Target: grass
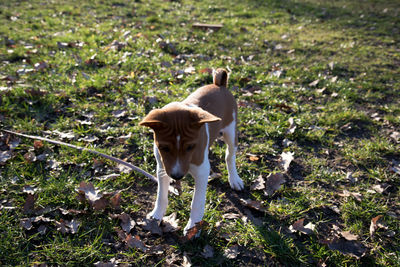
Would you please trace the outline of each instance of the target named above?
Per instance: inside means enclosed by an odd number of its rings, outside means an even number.
[[[232,71],[229,85],[239,104],[239,129],[238,170],[246,185],[245,192],[234,193],[229,189],[224,161],[224,146],[218,141],[211,151],[212,170],[222,176],[212,180],[208,189],[205,219],[209,224],[198,239],[184,244],[179,238],[183,232],[154,236],[136,226],[132,233],[139,236],[148,247],[162,246],[164,254],[147,253],[125,246],[118,237],[119,221],[110,217],[112,213],[126,212],[138,222],[151,210],[156,191],[155,185],[140,175],[120,173],[114,164],[90,154],[48,144],[34,149],[32,140],[23,139],[13,150],[13,157],[0,166],[1,209],[0,216],[0,265],[32,265],[43,263],[50,265],[89,265],[99,261],[109,262],[112,258],[135,265],[182,264],[184,252],[194,265],[298,265],[356,266],[365,265],[400,266],[399,175],[390,170],[393,162],[400,161],[400,145],[389,135],[400,130],[399,48],[400,6],[394,1],[327,1],[301,0],[233,1],[226,3],[215,1],[35,1],[3,1],[0,5],[0,89],[0,127],[40,136],[55,131],[72,134],[68,142],[93,148],[129,161],[152,173],[155,169],[151,132],[137,125],[141,118],[152,109],[183,98],[198,87],[212,81],[210,75],[202,69],[228,66]],[[76,189],[81,181],[90,181],[101,191],[111,192],[128,188],[122,192],[121,210],[94,211],[76,199]],[[272,196],[267,197],[262,192],[250,190],[250,185],[258,176],[280,171],[279,156],[284,151],[294,152],[295,159],[285,177],[286,183]],[[356,235],[367,251],[363,257],[357,258],[329,248],[325,241],[340,235],[333,225]],[[21,219],[34,216],[23,211],[26,195],[22,190],[26,184],[37,189],[35,207],[53,222],[37,224],[29,231],[20,226]],[[182,227],[188,220],[193,182],[189,176],[184,182],[181,197],[171,196],[167,214],[176,211]],[[288,232],[289,226],[302,217],[316,225],[315,233],[307,235]],[[77,219],[82,221],[76,234],[62,234],[53,221]],[[215,32],[198,30],[191,27],[194,22],[222,23],[224,28]],[[266,212],[245,208],[238,198],[250,198],[261,202]],[[379,215],[387,228],[378,229],[372,237],[369,231],[372,218]],[[45,160],[28,161],[24,155],[30,151],[37,155],[48,154]],[[224,251],[237,244],[240,253],[233,258],[227,257]],[[213,256],[207,259],[200,254],[207,244],[214,248]],[[293,133],[287,133],[289,118],[293,118],[297,127]],[[119,177],[101,181],[98,177],[117,172]],[[11,150],[4,135],[0,145],[2,151]],[[391,186],[381,194],[372,188],[383,184]],[[232,212],[240,215],[238,219],[224,219],[223,215]],[[352,184],[345,178],[349,171],[358,180]],[[360,199],[343,194],[344,190],[361,194]],[[62,214],[59,207],[84,212]],[[37,229],[42,224],[46,225],[47,231],[41,235]],[[283,147],[283,139],[293,141],[289,147]],[[195,67],[195,73],[184,72],[189,67]],[[259,158],[252,161],[248,155],[255,155]],[[126,113],[119,117],[115,114],[122,111]],[[88,142],[93,135],[97,140]],[[52,138],[62,138],[53,133]]]

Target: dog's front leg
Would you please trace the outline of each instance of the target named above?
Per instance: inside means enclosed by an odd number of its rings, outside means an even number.
[[[191,206],[191,211],[189,220],[184,230],[184,235],[186,235],[189,229],[195,226],[195,224],[201,221],[203,217],[204,213],[206,198],[206,193],[208,181],[210,170],[210,165],[209,161],[205,159],[203,163],[199,166],[192,164],[190,166],[190,172],[193,177],[195,181],[195,188]]]
[[[158,149],[156,145],[154,145],[154,153],[156,158],[157,164],[157,174],[158,184],[157,193],[157,197],[153,211],[148,214],[148,218],[153,218],[158,220],[162,220],[163,216],[165,215],[168,204],[168,190],[170,183],[170,179],[171,179],[167,174],[162,164],[160,156]]]

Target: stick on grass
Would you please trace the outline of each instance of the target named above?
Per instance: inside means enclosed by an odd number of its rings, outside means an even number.
[[[38,136],[28,135],[11,131],[9,130],[1,129],[1,131],[23,137],[33,139],[44,141],[54,144],[59,145],[65,146],[76,149],[80,151],[85,151],[98,155],[115,162],[126,166],[130,168],[135,171],[140,173],[147,177],[151,180],[157,183],[158,183],[157,179],[154,176],[140,168],[123,160],[108,155],[97,151],[82,147],[63,142],[46,138]],[[169,190],[175,194],[176,194],[176,189],[171,186],[170,186]]]

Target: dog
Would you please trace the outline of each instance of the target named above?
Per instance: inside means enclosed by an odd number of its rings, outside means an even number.
[[[149,127],[154,131],[154,153],[157,163],[157,175],[158,183],[157,196],[154,208],[147,217],[161,221],[166,211],[168,203],[168,191],[170,179],[181,180],[188,172],[193,176],[195,183],[195,188],[191,206],[190,218],[184,230],[184,235],[203,218],[206,198],[206,189],[210,172],[210,165],[208,157],[210,145],[222,133],[223,139],[227,146],[225,158],[227,166],[230,186],[235,190],[241,190],[245,187],[242,180],[238,175],[236,167],[236,152],[238,143],[237,126],[237,104],[231,92],[227,89],[228,79],[228,72],[224,69],[219,68],[213,72],[213,84],[207,85],[198,89],[181,102],[172,102],[160,109],[153,109],[138,125]]]

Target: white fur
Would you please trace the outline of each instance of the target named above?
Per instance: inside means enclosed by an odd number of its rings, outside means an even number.
[[[237,190],[241,190],[245,187],[242,180],[238,175],[236,167],[236,152],[237,148],[235,144],[236,132],[236,115],[234,111],[233,116],[233,121],[226,127],[221,130],[223,134],[223,139],[227,146],[226,152],[225,159],[227,165],[229,182],[232,189]]]
[[[158,184],[157,193],[157,197],[153,211],[148,214],[149,219],[150,218],[155,218],[153,219],[161,220],[165,214],[168,204],[168,190],[171,178],[168,176],[165,170],[161,161],[161,157],[159,153],[159,151],[155,143],[154,144],[154,153],[157,163],[157,174]]]
[[[209,130],[207,122],[205,128],[207,136],[207,143],[204,152],[203,162],[198,166],[194,164],[190,164],[189,172],[193,177],[195,181],[195,189],[191,205],[191,211],[189,220],[184,230],[184,236],[190,228],[194,227],[196,223],[201,221],[204,214],[205,205],[206,197],[206,191],[208,182],[208,178],[210,173],[210,164],[208,159],[209,143]]]

